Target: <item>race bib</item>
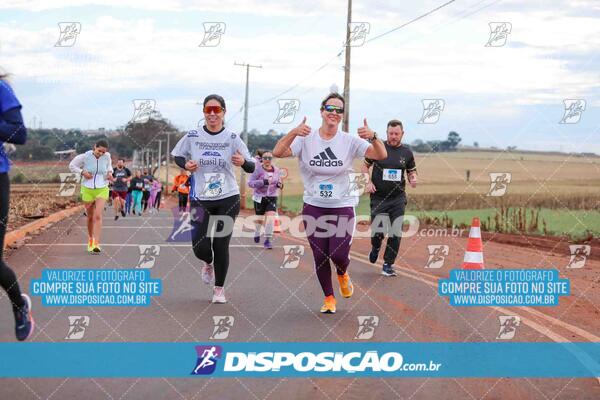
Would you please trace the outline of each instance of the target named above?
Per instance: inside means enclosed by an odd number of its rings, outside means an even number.
[[[180,184],[179,187],[179,189],[184,190],[186,189],[186,185],[184,184]]]
[[[253,194],[252,198],[254,202],[261,203],[262,201],[262,196],[261,196],[254,194]]]
[[[205,183],[203,196],[207,197],[216,197],[221,195],[224,191],[224,174],[220,173],[205,173]]]
[[[403,170],[401,169],[383,169],[383,174],[382,179],[385,181],[392,181],[401,182],[403,178]]]
[[[321,199],[339,199],[340,197],[339,192],[339,188],[333,183],[326,182],[316,183],[314,188],[315,192],[315,196]]]
[[[143,187],[143,183],[139,182],[137,182],[136,185],[137,188],[141,188]]]

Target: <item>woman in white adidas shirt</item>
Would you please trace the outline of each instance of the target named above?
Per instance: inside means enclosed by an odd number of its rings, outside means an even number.
[[[112,171],[113,173],[111,156],[108,152],[108,143],[104,140],[98,140],[94,146],[93,149],[77,156],[69,163],[69,170],[82,176],[81,189],[81,197],[85,207],[87,216],[88,240],[87,250],[91,253],[100,253],[100,239],[102,227],[102,215],[105,203],[108,199],[109,193],[108,183],[113,180]]]
[[[345,102],[343,97],[336,93],[330,93],[321,103],[322,124],[318,130],[312,130],[306,123],[306,116],[301,124],[279,140],[273,151],[274,157],[298,157],[301,176],[304,182],[303,209],[304,226],[314,257],[316,273],[325,296],[321,313],[336,313],[336,304],[332,282],[330,260],[335,266],[342,296],[349,298],[353,293],[353,286],[347,270],[350,261],[349,254],[354,227],[354,208],[358,203],[358,194],[351,183],[353,176],[352,160],[365,157],[377,160],[387,158],[387,153],[383,144],[369,127],[364,119],[364,125],[358,129],[358,138],[338,129],[344,110]]]

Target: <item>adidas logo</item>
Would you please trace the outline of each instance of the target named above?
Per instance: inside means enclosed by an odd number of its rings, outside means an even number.
[[[310,160],[309,165],[312,166],[319,166],[332,167],[343,166],[342,160],[338,160],[334,153],[332,151],[330,147],[328,147],[322,152],[315,156]]]

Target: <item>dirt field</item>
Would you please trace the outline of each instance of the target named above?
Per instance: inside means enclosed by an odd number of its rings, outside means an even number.
[[[409,208],[419,212],[485,209],[504,207],[521,207],[565,210],[587,210],[592,218],[597,219],[600,206],[600,157],[591,158],[551,155],[497,152],[458,152],[454,153],[431,153],[415,155],[419,174],[419,183],[416,189],[408,188]],[[28,217],[40,216],[72,204],[76,197],[64,197],[56,196],[60,184],[40,184],[50,181],[58,182],[58,173],[68,172],[68,160],[52,162],[25,163],[20,162],[13,165],[11,176],[21,175],[32,183],[22,185],[13,183],[11,213],[11,228],[28,222]],[[289,158],[274,161],[277,165],[288,169],[289,174],[285,181],[284,202],[291,209],[300,202],[303,188],[296,159]],[[511,179],[505,195],[500,197],[486,196],[491,186],[489,174],[494,172],[511,173]],[[180,170],[175,166],[170,167],[170,181]],[[159,175],[163,181],[166,177],[166,168],[161,168]],[[359,171],[361,161],[355,161],[355,170]],[[470,180],[466,181],[466,170],[470,170]],[[248,199],[252,192],[248,189]]]

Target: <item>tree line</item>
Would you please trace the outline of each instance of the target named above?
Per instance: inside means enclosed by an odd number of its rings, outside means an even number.
[[[111,156],[131,159],[135,150],[150,147],[154,149],[158,147],[158,140],[162,140],[163,161],[167,154],[166,143],[167,135],[171,135],[169,153],[177,142],[186,133],[179,130],[168,120],[159,115],[151,118],[144,122],[130,122],[123,127],[117,129],[115,133],[108,137],[104,134],[89,135],[85,134],[79,129],[28,129],[28,139],[26,144],[16,147],[16,151],[10,155],[13,160],[32,161],[52,160],[58,158],[53,152],[74,149],[77,154],[90,150],[99,139],[108,140]],[[446,140],[423,141],[418,139],[412,142],[410,146],[415,152],[434,152],[455,151],[461,139],[458,133],[451,131]],[[252,154],[258,149],[273,149],[276,143],[284,134],[277,134],[272,131],[265,135],[254,129],[248,133],[248,148]]]

